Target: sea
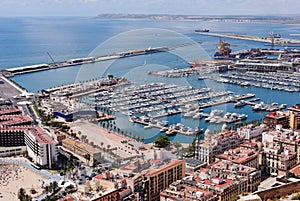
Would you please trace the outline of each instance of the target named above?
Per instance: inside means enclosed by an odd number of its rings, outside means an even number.
[[[50,70],[20,75],[11,78],[30,92],[38,92],[43,89],[81,81],[96,79],[105,77],[109,74],[120,77],[125,77],[137,85],[158,82],[163,82],[167,84],[188,85],[197,88],[208,87],[216,91],[231,91],[235,94],[243,94],[250,93],[254,94],[264,102],[269,104],[274,103],[292,105],[299,103],[300,93],[279,91],[253,87],[246,87],[230,84],[219,83],[209,80],[198,80],[196,76],[177,78],[166,78],[147,74],[148,71],[155,71],[189,67],[188,62],[198,59],[211,59],[217,48],[219,41],[218,37],[197,34],[194,29],[208,29],[214,33],[229,33],[265,37],[271,32],[280,34],[284,38],[300,39],[296,36],[290,36],[290,34],[300,33],[300,26],[290,24],[274,24],[241,22],[181,20],[183,21],[167,20],[125,19],[99,19],[87,17],[18,17],[16,18],[0,18],[0,70],[22,66],[58,62],[78,58],[109,55],[117,52],[132,51],[157,47],[173,47],[172,51],[131,57],[115,60],[111,60],[78,66]],[[116,125],[123,130],[127,130],[134,135],[143,136],[144,142],[149,143],[164,134],[155,128],[145,129],[143,125],[129,123],[128,117],[120,113],[116,113]],[[164,118],[172,124],[181,123],[193,128],[197,127],[212,130],[219,130],[222,125],[209,124],[203,120],[194,120],[183,118],[180,114]],[[237,109],[230,103],[203,110],[208,113],[216,108],[227,112],[243,113],[248,115],[247,121],[262,119],[267,112],[253,112],[250,106]],[[222,38],[231,45],[232,51],[255,48],[267,48],[264,43],[245,40]],[[172,141],[176,141],[184,143],[191,143],[194,137],[179,134],[171,137]]]

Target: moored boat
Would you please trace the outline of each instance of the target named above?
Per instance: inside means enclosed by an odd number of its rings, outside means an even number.
[[[209,29],[196,29],[195,32],[209,32]]]
[[[168,129],[170,130],[166,131],[166,135],[169,136],[173,136],[177,134],[177,131],[173,129]]]

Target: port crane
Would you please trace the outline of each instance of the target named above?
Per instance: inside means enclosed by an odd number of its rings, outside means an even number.
[[[237,46],[226,42],[220,37],[219,42],[220,43],[215,45],[219,46],[218,50],[215,54],[215,57],[224,56],[222,57],[226,56],[229,56],[231,52],[231,50],[230,46]]]

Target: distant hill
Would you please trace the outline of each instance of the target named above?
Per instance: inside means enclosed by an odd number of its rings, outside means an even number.
[[[156,14],[125,14],[119,13],[121,14],[101,14],[95,17],[95,18],[102,19],[140,19],[163,20],[193,20],[216,21],[221,21],[244,22],[255,22],[260,23],[258,22],[278,23],[295,24],[299,24],[300,22],[300,16],[278,16],[262,16],[240,15],[187,15],[178,15]]]

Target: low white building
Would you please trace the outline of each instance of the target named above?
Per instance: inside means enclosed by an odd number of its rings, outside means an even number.
[[[245,140],[250,140],[254,138],[260,138],[262,137],[263,127],[261,126],[256,126],[252,124],[253,125],[250,125],[238,128],[237,131],[239,135],[244,136]]]

